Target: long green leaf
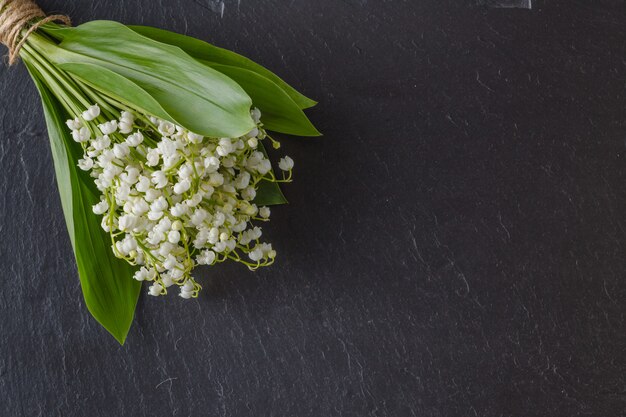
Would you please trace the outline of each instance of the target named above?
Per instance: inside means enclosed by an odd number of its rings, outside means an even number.
[[[45,33],[45,34],[59,42],[61,42],[66,36],[70,35],[75,28],[71,26],[66,26],[62,24],[58,24],[54,22],[49,22],[41,26],[40,26],[37,32],[41,31]]]
[[[139,86],[128,79],[118,74],[103,67],[88,63],[67,63],[59,65],[59,67],[81,81],[89,85],[102,93],[119,101],[125,101],[132,104],[132,108],[138,110],[144,114],[155,116],[167,120],[178,123],[172,116],[168,114],[154,98]]]
[[[45,114],[61,201],[69,234],[76,258],[81,285],[86,305],[94,318],[123,345],[132,323],[141,285],[132,279],[133,269],[125,261],[115,258],[111,249],[111,238],[101,229],[99,219],[91,210],[92,205],[99,201],[98,194],[92,179],[88,174],[77,168],[76,162],[81,155],[81,149],[72,139],[67,130],[64,121],[70,117],[45,84],[41,82],[35,69],[28,67],[29,71],[40,93]]]
[[[194,58],[203,60],[218,64],[241,68],[254,72],[270,80],[284,90],[301,109],[306,109],[315,106],[316,102],[304,96],[272,72],[262,66],[247,58],[231,51],[215,46],[195,38],[156,28],[143,26],[129,26],[133,31],[157,41],[178,47]]]
[[[38,42],[36,36],[28,39],[39,48],[57,65],[72,63],[86,63],[106,68],[129,80],[144,90],[158,102],[163,109],[181,125],[199,134],[212,137],[240,137],[254,128],[254,123],[250,116],[251,99],[238,84],[226,76],[198,62],[177,47],[161,43],[138,34],[120,23],[109,21],[93,21],[74,28],[57,47],[48,42]],[[98,74],[94,72],[87,81],[96,84]]]
[[[265,77],[247,69],[231,66],[216,64],[201,60],[201,62],[226,75],[239,84],[247,93],[251,97],[253,105],[259,108],[262,112],[262,122],[268,130],[299,136],[320,136],[320,132],[315,128],[303,112],[290,97],[277,84]]]

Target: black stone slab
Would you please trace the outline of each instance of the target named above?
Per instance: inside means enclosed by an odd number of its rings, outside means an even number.
[[[44,10],[70,13],[76,24],[97,18],[158,26],[196,36],[242,53],[271,68],[321,104],[309,114],[325,136],[321,139],[284,139],[283,150],[296,160],[296,182],[284,190],[292,204],[274,209],[272,222],[264,229],[280,254],[276,266],[253,274],[239,265],[225,265],[196,274],[206,289],[197,301],[142,296],[126,346],[121,347],[87,314],[59,201],[41,107],[24,67],[0,67],[0,254],[2,263],[0,307],[0,416],[443,416],[588,416],[609,417],[626,415],[625,315],[626,311],[624,210],[626,206],[626,9],[622,1],[532,1],[532,8],[491,8],[485,2],[440,0],[384,1],[363,0],[97,1],[41,0]]]

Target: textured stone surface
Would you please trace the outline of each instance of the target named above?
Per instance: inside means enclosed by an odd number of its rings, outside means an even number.
[[[93,1],[41,0],[44,10],[68,12],[77,23],[99,18],[159,26],[197,36],[242,53],[268,66],[322,104],[309,114],[326,136],[322,139],[287,139],[282,148],[297,160],[296,182],[285,189],[291,205],[274,210],[274,220],[266,229],[280,256],[275,267],[254,274],[235,264],[198,272],[205,290],[198,301],[142,297],[126,346],[121,347],[90,317],[84,305],[57,192],[40,103],[24,68],[0,66],[0,245],[3,287],[0,297],[0,416],[619,416],[626,412],[624,241],[626,105],[625,22],[622,1],[535,1],[532,10],[485,8],[470,0],[375,1],[359,0]]]

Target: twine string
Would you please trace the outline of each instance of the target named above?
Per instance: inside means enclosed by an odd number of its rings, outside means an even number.
[[[0,0],[0,42],[8,47],[9,51],[9,65],[13,65],[18,59],[20,50],[26,41],[29,35],[35,31],[41,26],[52,21],[59,21],[69,26],[72,24],[68,16],[62,15],[53,15],[47,16],[33,0]]]

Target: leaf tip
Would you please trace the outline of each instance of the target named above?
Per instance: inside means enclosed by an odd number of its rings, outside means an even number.
[[[304,110],[315,107],[318,103],[318,102],[307,97],[303,96],[303,98],[301,101],[300,106],[302,110]]]
[[[324,136],[318,129],[313,126],[311,126],[311,128],[309,132],[308,131],[306,135],[303,136],[312,137],[320,137]]]

